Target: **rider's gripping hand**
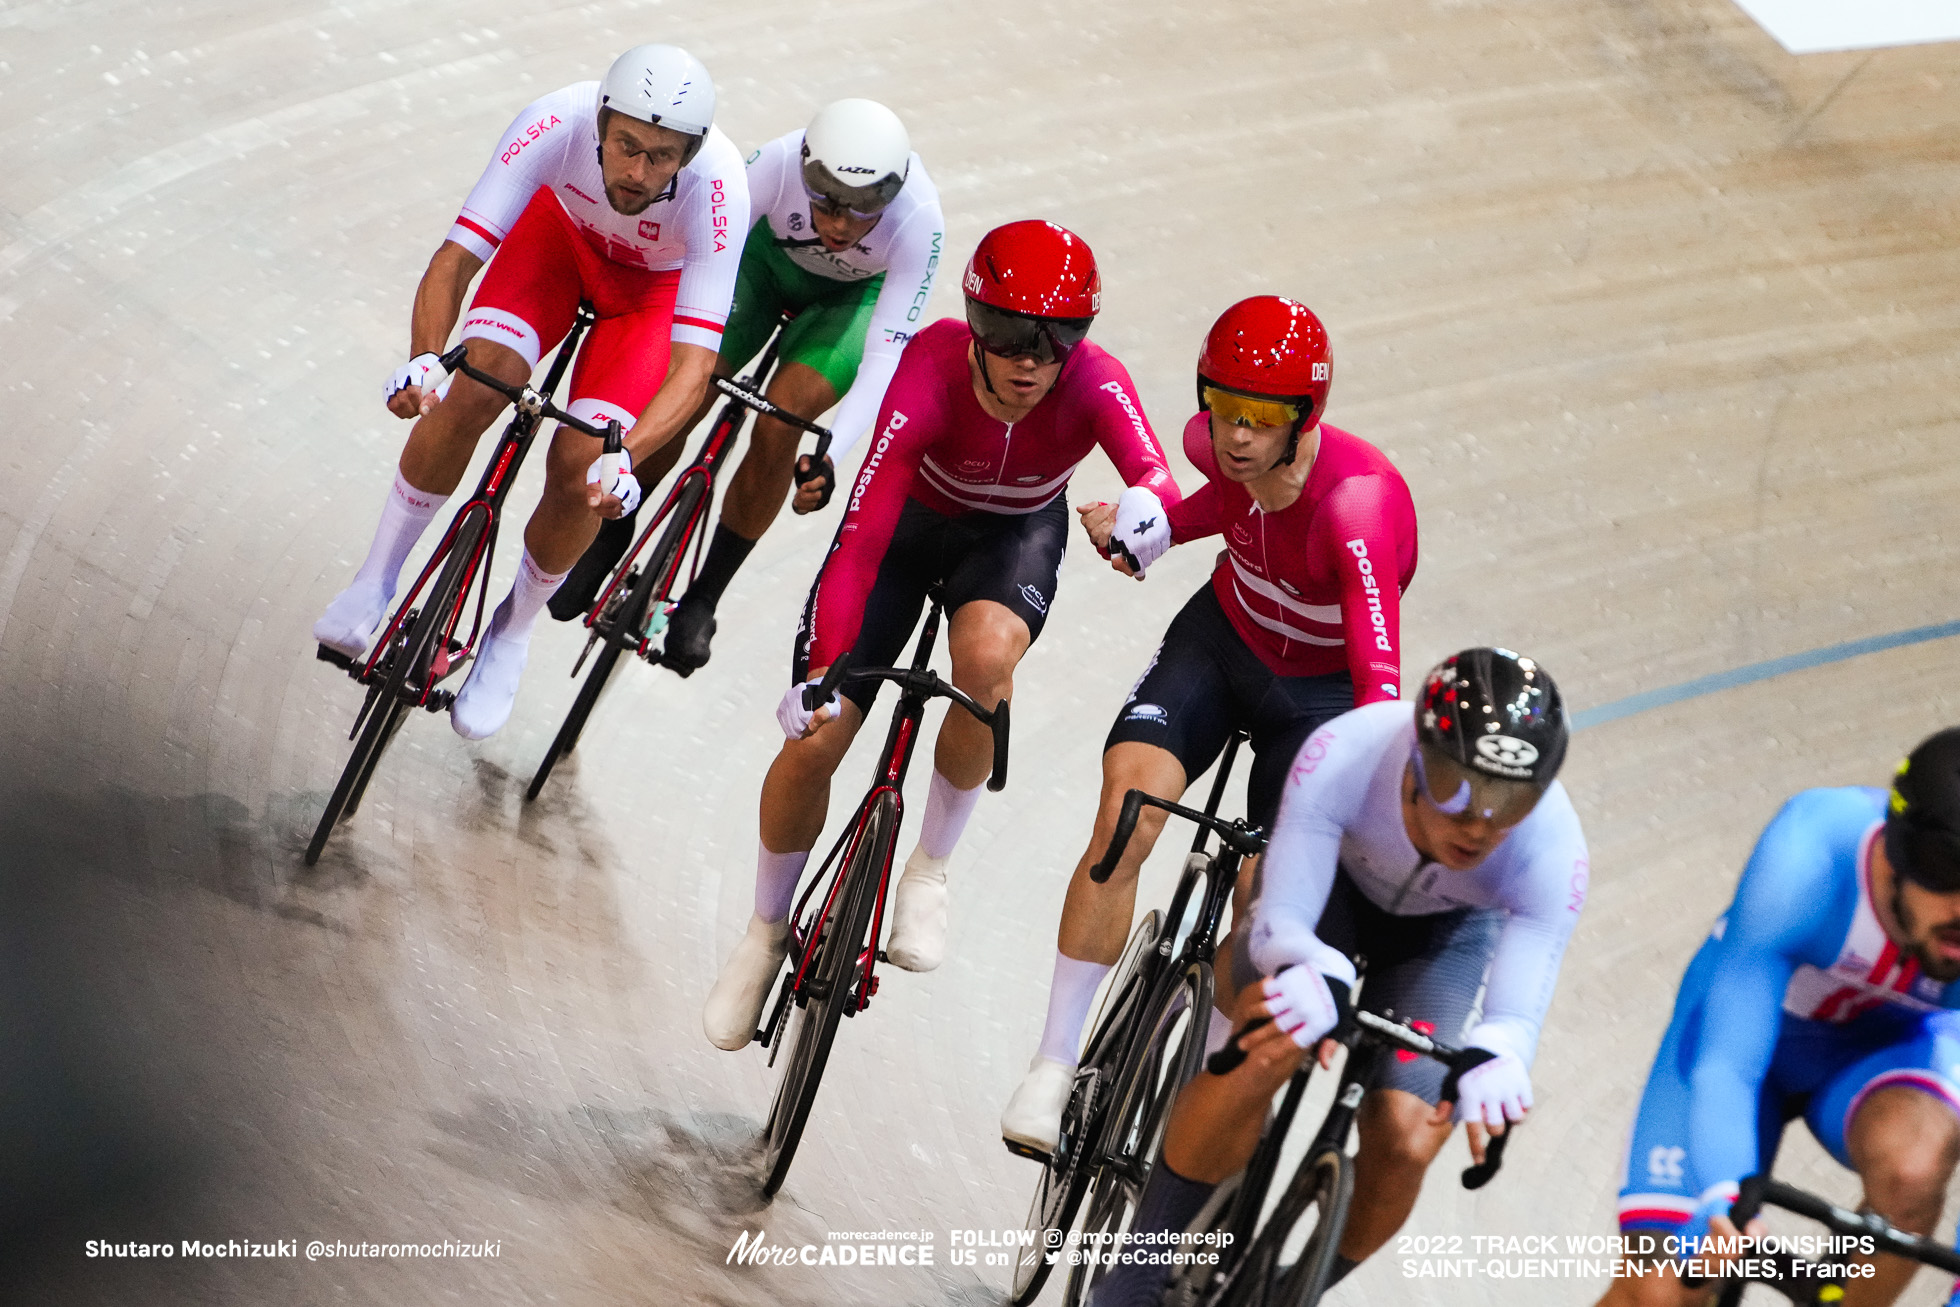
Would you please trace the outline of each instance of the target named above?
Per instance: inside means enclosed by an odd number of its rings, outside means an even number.
[[[1138,578],[1172,546],[1171,527],[1163,504],[1154,491],[1142,486],[1131,486],[1124,491],[1117,503],[1112,539],[1120,541],[1133,564]]]
[[[425,352],[416,355],[394,371],[385,387],[384,400],[390,411],[403,418],[411,418],[426,414],[438,401],[437,385],[431,384],[431,377],[438,383],[446,376],[437,353]]]
[[[1094,547],[1105,557],[1109,557],[1109,538],[1114,528],[1116,506],[1102,500],[1078,505],[1076,509],[1082,526]]]
[[[828,455],[824,458],[822,468],[814,471],[815,465],[811,455],[799,456],[796,466],[796,483],[791,507],[796,514],[804,515],[827,507],[833,495],[837,480],[834,465]]]
[[[586,479],[588,485],[597,488],[587,492],[588,505],[605,518],[617,518],[634,511],[641,500],[641,488],[634,475],[631,455],[624,450],[611,453],[602,453],[589,468]]]
[[[1700,1239],[1712,1236],[1719,1239],[1732,1239],[1742,1234],[1760,1238],[1767,1234],[1767,1227],[1760,1215],[1751,1219],[1744,1230],[1738,1231],[1731,1219],[1730,1212],[1739,1195],[1739,1181],[1732,1180],[1711,1185],[1699,1195],[1696,1208],[1676,1233],[1682,1239]],[[1682,1256],[1693,1256],[1694,1252],[1683,1250]]]
[[[1436,1115],[1447,1121],[1449,1104],[1454,1103],[1454,1119],[1479,1124],[1501,1133],[1506,1122],[1522,1122],[1533,1104],[1529,1073],[1523,1061],[1514,1054],[1473,1046],[1465,1049],[1464,1064],[1452,1070],[1443,1085]]]
[[[1262,981],[1261,988],[1266,1010],[1277,1026],[1301,1048],[1309,1048],[1340,1025],[1349,1010],[1349,985],[1342,980],[1324,975],[1311,966],[1290,965]]]
[[[834,693],[826,703],[813,710],[804,706],[804,693],[806,688],[820,685],[821,677],[792,685],[785,694],[776,711],[777,719],[787,739],[794,741],[806,738],[822,723],[837,716],[842,709],[838,696]]]

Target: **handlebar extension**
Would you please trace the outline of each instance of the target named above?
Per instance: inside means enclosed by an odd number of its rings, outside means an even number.
[[[813,712],[832,698],[838,685],[847,677],[854,654],[847,651],[836,659],[827,670],[820,684],[814,686],[806,685],[802,694],[803,705],[805,709]]]
[[[513,385],[466,362],[467,345],[464,341],[438,358],[447,373],[459,372],[503,395],[522,410],[552,420],[604,441],[605,453],[619,453],[623,448],[623,426],[617,419],[609,420],[602,428],[559,409],[548,397],[526,386]]]
[[[1126,793],[1114,832],[1103,858],[1089,868],[1092,881],[1099,884],[1107,881],[1121,858],[1133,834],[1143,806],[1147,805],[1184,818],[1210,830],[1242,857],[1258,855],[1265,848],[1265,834],[1256,827],[1249,827],[1241,820],[1226,821],[1175,802],[1150,795],[1140,789],[1131,789]]]

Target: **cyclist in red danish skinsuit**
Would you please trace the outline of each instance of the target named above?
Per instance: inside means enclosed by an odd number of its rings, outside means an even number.
[[[1179,495],[1123,366],[1084,338],[1101,299],[1093,258],[1081,239],[1050,223],[1029,221],[998,228],[983,239],[965,273],[968,322],[939,321],[910,341],[886,393],[875,432],[827,560],[813,586],[797,639],[793,684],[777,713],[788,739],[764,782],[755,915],[708,998],[703,1027],[719,1048],[738,1049],[750,1040],[781,959],[796,883],[824,822],[830,779],[877,695],[878,681],[846,682],[839,697],[812,713],[801,704],[801,691],[848,649],[862,667],[897,663],[932,586],[942,587],[954,684],[985,705],[1011,696],[1013,672],[1046,621],[1067,536],[1065,486],[1077,462],[1100,445],[1144,508],[1158,518]],[[908,970],[930,970],[943,955],[947,913],[945,867],[992,764],[990,732],[963,713],[950,713],[941,727],[920,839],[895,890],[887,957]]]
[[[1294,754],[1318,726],[1352,707],[1399,696],[1399,599],[1416,566],[1416,522],[1409,490],[1392,464],[1367,442],[1321,421],[1332,372],[1326,329],[1304,304],[1264,295],[1229,308],[1210,331],[1197,368],[1200,411],[1186,424],[1185,450],[1208,484],[1169,509],[1157,530],[1125,532],[1107,504],[1081,509],[1092,538],[1115,549],[1118,570],[1140,571],[1174,544],[1222,534],[1226,540],[1212,577],[1175,618],[1106,737],[1100,807],[1090,844],[1077,865],[1063,911],[1048,1015],[1038,1054],[1002,1115],[1003,1137],[1016,1152],[1051,1152],[1073,1080],[1081,1031],[1097,986],[1120,955],[1131,926],[1137,874],[1165,818],[1148,808],[1110,880],[1098,886],[1087,875],[1109,841],[1128,789],[1172,797],[1209,768],[1235,729],[1247,729],[1254,758],[1248,785],[1248,819],[1270,830]]]

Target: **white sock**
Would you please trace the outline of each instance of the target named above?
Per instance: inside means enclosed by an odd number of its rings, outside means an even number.
[[[919,842],[920,846],[930,858],[941,859],[949,856],[957,844],[982,792],[982,785],[963,790],[955,786],[935,768],[932,774]]]
[[[448,500],[449,494],[435,494],[417,489],[407,482],[398,468],[368,553],[354,579],[355,586],[365,584],[379,588],[390,599],[398,590],[400,573],[407,558],[429,523]]]
[[[1071,958],[1058,950],[1044,1031],[1038,1052],[1040,1056],[1072,1066],[1077,1064],[1082,1031],[1098,986],[1112,967],[1108,965]]]
[[[1205,1052],[1208,1057],[1220,1051],[1230,1039],[1234,1026],[1230,1019],[1215,1006],[1210,1009],[1209,1024],[1205,1046]]]
[[[810,850],[775,854],[759,841],[757,872],[755,887],[755,914],[764,921],[772,924],[785,920],[790,913],[799,879],[810,855]]]
[[[535,624],[547,601],[565,579],[569,571],[553,575],[542,571],[526,547],[521,558],[519,570],[510,593],[497,609],[491,627],[491,634],[497,638],[528,643]]]

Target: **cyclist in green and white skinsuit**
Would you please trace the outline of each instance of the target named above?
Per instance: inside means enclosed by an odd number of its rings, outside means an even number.
[[[895,114],[873,101],[849,98],[823,108],[805,131],[792,132],[761,147],[748,161],[747,176],[756,222],[748,234],[716,372],[735,376],[758,354],[785,309],[797,313],[785,332],[767,397],[791,413],[814,419],[842,400],[831,426],[834,437],[824,475],[797,490],[793,509],[805,514],[826,504],[836,483],[835,467],[870,427],[905,344],[922,325],[942,252],[944,225],[937,192]],[[706,663],[715,626],[714,610],[734,573],[779,511],[790,485],[798,445],[802,433],[774,419],[758,418],[748,451],[725,491],[721,516],[699,574],[670,617],[665,647],[668,662],[686,671]],[[588,585],[565,584],[562,620],[579,615],[631,539],[632,526],[611,524],[580,565]],[[681,447],[676,440],[665,458],[648,458],[638,472],[649,488],[673,466]]]

